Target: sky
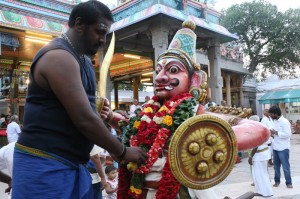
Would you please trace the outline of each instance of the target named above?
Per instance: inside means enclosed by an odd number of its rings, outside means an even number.
[[[283,12],[291,8],[295,9],[296,8],[300,8],[300,0],[265,0],[267,1],[274,5],[276,5],[278,9],[279,10]],[[221,9],[226,9],[232,5],[235,4],[240,4],[246,2],[250,2],[253,0],[216,0],[216,3],[214,8],[219,11],[223,10]]]

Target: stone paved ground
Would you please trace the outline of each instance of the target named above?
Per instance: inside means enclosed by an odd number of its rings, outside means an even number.
[[[254,187],[249,185],[252,183],[252,179],[249,166],[247,162],[247,158],[242,159],[242,163],[236,164],[232,171],[226,179],[218,185],[214,187],[215,192],[220,196],[220,199],[225,198],[223,197],[228,196],[233,199],[249,191],[255,191]],[[290,158],[291,168],[291,172],[293,183],[294,189],[287,189],[284,183],[285,181],[283,178],[281,181],[281,185],[277,188],[273,188],[274,193],[274,197],[268,197],[271,199],[300,199],[300,135],[293,134],[291,141],[291,151]],[[4,194],[4,189],[8,186],[0,182],[0,199],[6,199],[8,195]],[[273,167],[269,167],[270,177],[273,185],[274,172]],[[261,197],[253,197],[256,199],[263,198]]]
[[[255,192],[255,188],[252,186],[250,186],[252,182],[252,176],[251,178],[250,168],[246,158],[242,159],[242,163],[236,164],[232,171],[229,175],[223,182],[216,186],[214,188],[216,192],[220,197],[220,199],[226,196],[230,196],[231,198],[235,198],[249,191]],[[300,139],[300,134],[293,134],[291,141],[291,151],[290,156],[291,172],[293,183],[294,189],[287,189],[285,185],[285,180],[281,178],[281,185],[277,188],[273,188],[274,196],[268,198],[277,199],[300,199]],[[269,173],[272,185],[274,183],[274,171],[273,167],[269,167]],[[281,171],[282,176],[283,178],[283,171]],[[263,198],[261,197],[253,197],[256,198]]]

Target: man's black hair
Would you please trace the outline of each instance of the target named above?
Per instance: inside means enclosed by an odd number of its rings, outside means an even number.
[[[79,17],[82,19],[83,23],[87,25],[91,25],[97,23],[99,19],[99,18],[103,17],[113,22],[113,18],[112,14],[110,10],[107,6],[100,2],[95,0],[92,0],[76,5],[71,12],[68,23],[68,25],[70,28],[74,27],[76,19]]]
[[[108,174],[112,171],[116,170],[116,168],[114,166],[110,165],[108,165],[105,169],[105,173]]]
[[[281,116],[281,111],[279,107],[277,106],[272,106],[269,110],[268,112],[274,114],[278,114],[276,115]]]

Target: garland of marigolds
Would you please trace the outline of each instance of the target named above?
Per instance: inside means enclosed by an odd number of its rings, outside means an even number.
[[[136,146],[140,147],[147,152],[149,157],[145,164],[138,166],[137,164],[130,162],[125,166],[121,166],[119,173],[119,185],[118,198],[129,198],[136,199],[141,198],[143,190],[142,190],[145,179],[145,175],[148,174],[153,165],[158,158],[161,157],[165,145],[168,146],[168,142],[178,126],[186,120],[194,115],[194,108],[197,103],[190,93],[185,93],[173,97],[161,106],[156,96],[153,97],[144,107],[142,111],[137,111],[137,116],[130,118],[128,126],[124,129],[123,140],[124,144],[128,146]],[[159,183],[159,187],[156,194],[156,199],[170,199],[175,198],[180,187],[180,183],[175,179],[170,169],[168,158],[166,158],[166,162],[162,174],[162,178]]]

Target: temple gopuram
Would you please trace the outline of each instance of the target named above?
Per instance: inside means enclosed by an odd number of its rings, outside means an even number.
[[[114,108],[118,109],[119,101],[118,89],[120,84],[131,84],[133,89],[132,98],[139,98],[137,90],[143,86],[153,85],[153,77],[158,55],[165,51],[176,32],[180,28],[183,21],[189,17],[196,23],[197,45],[197,59],[203,70],[208,73],[208,91],[213,101],[219,104],[223,100],[227,100],[227,106],[235,106],[249,107],[255,110],[255,87],[245,83],[246,77],[249,73],[243,66],[243,60],[241,51],[234,41],[238,39],[237,35],[231,33],[219,24],[220,13],[208,7],[200,1],[190,0],[185,1],[177,0],[128,0],[126,1],[119,1],[119,5],[111,9],[115,21],[110,31],[115,32],[116,40],[115,52],[110,69],[107,95],[110,99],[110,92],[114,89],[114,99],[111,99]],[[22,122],[26,93],[29,82],[28,73],[31,62],[34,56],[42,46],[46,44],[52,39],[62,34],[68,29],[67,25],[68,17],[73,7],[81,1],[55,0],[0,0],[0,86],[1,90],[0,101],[0,113],[19,114]],[[96,56],[92,57],[96,73],[98,73],[100,64],[111,38],[111,32],[107,37],[107,45],[98,51]]]

